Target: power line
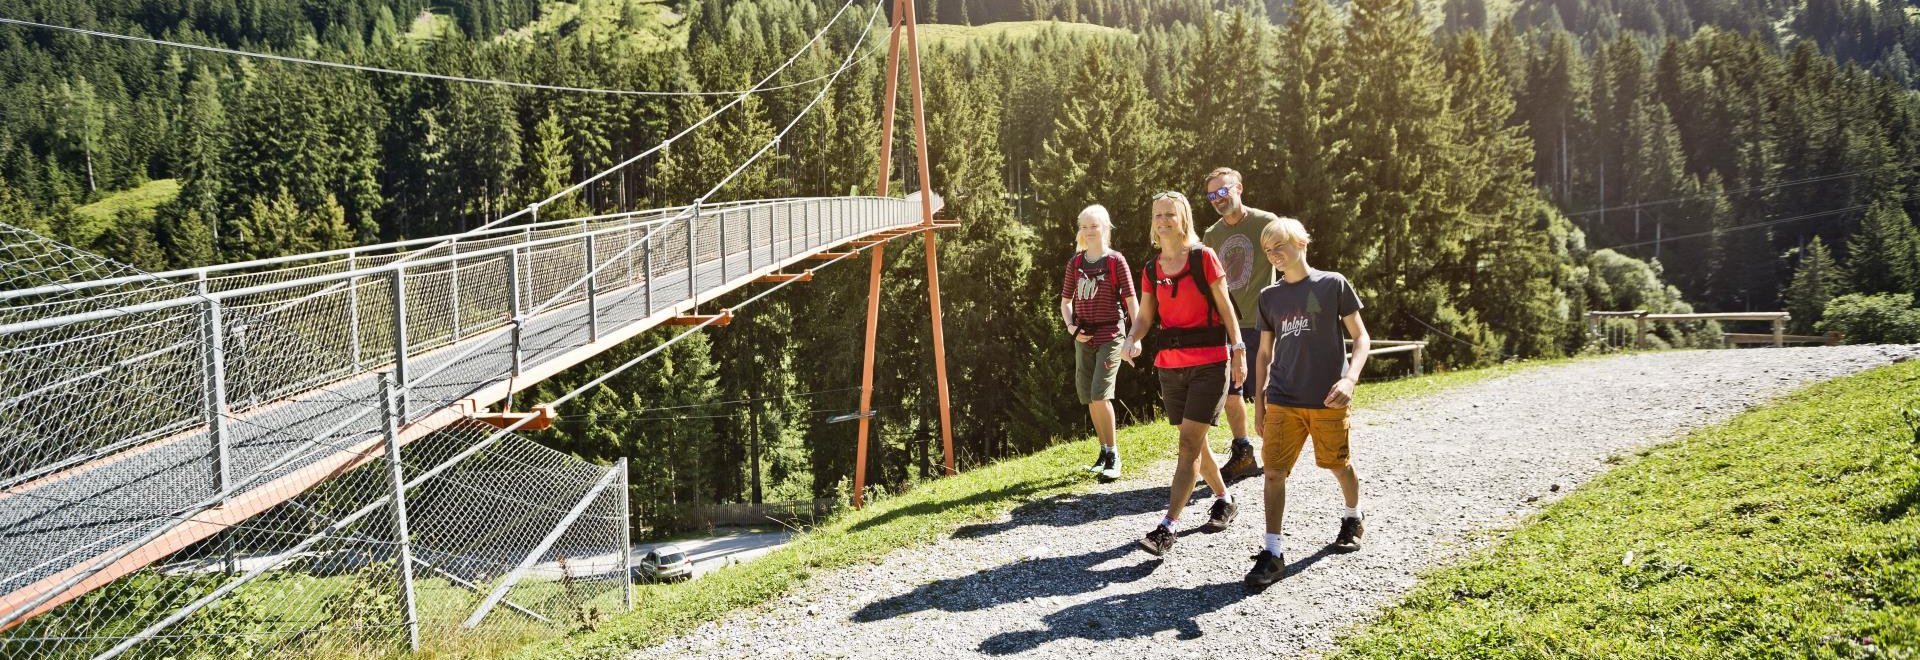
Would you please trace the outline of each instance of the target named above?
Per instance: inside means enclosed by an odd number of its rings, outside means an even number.
[[[1704,198],[1716,198],[1716,196],[1731,196],[1775,188],[1786,188],[1786,186],[1796,186],[1840,178],[1851,178],[1893,167],[1914,167],[1914,165],[1897,165],[1888,162],[1887,165],[1878,165],[1835,175],[1822,175],[1822,177],[1797,178],[1760,186],[1749,186],[1735,190],[1720,190],[1720,192],[1705,192],[1665,200],[1639,201],[1584,211],[1576,211],[1576,213],[1567,213],[1567,217],[1577,217],[1610,211],[1632,211],[1632,209],[1643,209],[1652,205],[1660,205],[1677,201],[1700,200]]]
[[[825,74],[807,80],[769,87],[757,87],[751,90],[699,91],[627,90],[565,86],[449,75],[387,68],[232,49],[206,45],[186,43],[0,17],[0,24],[4,24],[68,32],[94,37],[130,41],[166,47],[186,49],[289,63],[328,67],[362,72],[455,82],[491,85],[560,92],[634,96],[677,97],[720,96],[735,95],[750,92],[767,92],[798,87],[826,79],[831,74]]]
[[[1607,246],[1598,247],[1592,249],[1615,249],[1636,247],[1683,239],[1717,235],[1746,230],[1762,228],[1803,220],[1837,215],[1870,208],[1874,203],[1868,203],[1789,217],[1724,228],[1720,228],[1699,232]],[[1916,193],[1884,201],[1893,201],[1902,202],[1920,197],[1920,193]]]
[[[668,411],[752,403],[767,401],[799,399],[834,393],[852,391],[860,389],[856,386],[774,396],[758,397],[672,406],[629,409],[617,409],[606,411],[614,414],[589,413],[580,415],[578,419],[591,420],[602,420],[625,419],[641,414]],[[643,421],[649,419],[697,419],[700,417],[669,416],[667,417],[644,418],[630,421]]]

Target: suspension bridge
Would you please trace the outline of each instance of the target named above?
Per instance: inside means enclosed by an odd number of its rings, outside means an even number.
[[[612,598],[631,608],[624,465],[594,466],[527,441],[518,434],[543,428],[568,400],[661,352],[659,346],[566,394],[530,407],[515,394],[651,329],[683,327],[674,340],[733,320],[716,298],[747,306],[839,262],[864,258],[871,263],[862,410],[870,410],[881,255],[889,240],[925,235],[944,430],[945,372],[940,332],[935,232],[959,223],[934,220],[939,199],[925,190],[897,198],[887,191],[896,87],[906,38],[920,182],[929,178],[911,2],[895,2],[875,195],[707,202],[789,133],[859,58],[882,8],[875,4],[859,37],[799,116],[706,193],[684,206],[543,219],[559,200],[660,151],[773,83],[779,69],[665,142],[517,212],[458,234],[150,274],[0,224],[0,431],[0,597],[0,656],[117,656],[153,640],[202,635],[177,631],[208,611],[269,608],[234,595],[289,573],[378,572],[395,604],[357,624],[397,634],[419,649],[422,624],[475,628],[509,615],[548,624],[575,608]],[[335,608],[352,590],[334,585],[305,612],[289,603],[259,631],[233,634],[314,649],[316,633],[341,626]],[[189,575],[191,584],[132,599],[114,589],[142,576],[151,583]],[[854,7],[851,0],[780,69],[796,61]],[[465,599],[428,597],[426,580]],[[620,557],[617,564],[581,566],[578,557]],[[863,465],[869,414],[862,414],[858,454]],[[381,635],[349,634],[343,638],[378,647]]]

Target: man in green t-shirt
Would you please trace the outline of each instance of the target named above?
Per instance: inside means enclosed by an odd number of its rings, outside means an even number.
[[[1269,223],[1279,220],[1274,213],[1246,206],[1242,201],[1243,187],[1241,174],[1231,168],[1221,167],[1209,173],[1205,181],[1207,200],[1221,218],[1205,230],[1203,240],[1218,256],[1224,267],[1224,277],[1243,337],[1259,337],[1253,330],[1258,314],[1258,298],[1260,291],[1274,282],[1273,266],[1260,248],[1260,234]],[[1230,459],[1221,468],[1224,478],[1232,483],[1261,473],[1248,432],[1245,402],[1256,393],[1245,385],[1230,389],[1225,412],[1234,437]]]

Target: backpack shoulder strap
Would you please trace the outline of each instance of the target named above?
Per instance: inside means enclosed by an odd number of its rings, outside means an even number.
[[[1211,295],[1211,291],[1204,277],[1204,262],[1206,250],[1203,246],[1196,246],[1189,252],[1188,267],[1188,273],[1201,297],[1205,301],[1210,313],[1209,320],[1218,320],[1221,326],[1225,325],[1226,320],[1218,308],[1218,304]]]

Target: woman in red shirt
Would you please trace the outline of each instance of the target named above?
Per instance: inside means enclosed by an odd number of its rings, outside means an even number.
[[[1238,512],[1205,439],[1222,412],[1229,382],[1237,386],[1247,378],[1245,349],[1237,323],[1225,321],[1236,318],[1224,279],[1222,263],[1214,252],[1202,244],[1193,224],[1191,203],[1178,191],[1155,194],[1152,204],[1153,242],[1160,252],[1142,273],[1142,300],[1123,354],[1130,360],[1142,352],[1141,340],[1154,325],[1157,350],[1154,360],[1169,421],[1179,428],[1179,459],[1170,489],[1170,504],[1164,519],[1139,544],[1156,557],[1170,550],[1176,537],[1175,532],[1198,472],[1216,496],[1203,531],[1220,531],[1230,524]]]

